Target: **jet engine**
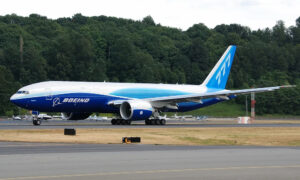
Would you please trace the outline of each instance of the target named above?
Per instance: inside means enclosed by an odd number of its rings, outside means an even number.
[[[154,110],[150,103],[145,101],[137,100],[128,100],[130,101],[125,101],[121,104],[120,109],[120,114],[123,119],[128,120],[144,120],[149,118],[152,114]]]
[[[91,115],[91,113],[81,112],[65,112],[63,113],[62,114],[62,118],[68,120],[83,120],[87,118]]]

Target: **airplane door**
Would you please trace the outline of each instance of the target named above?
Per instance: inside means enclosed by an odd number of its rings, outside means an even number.
[[[52,92],[50,88],[46,88],[47,95],[46,96],[46,100],[52,100],[53,98],[53,96]]]

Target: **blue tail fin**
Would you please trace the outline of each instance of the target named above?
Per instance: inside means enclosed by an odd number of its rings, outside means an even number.
[[[225,88],[228,78],[233,60],[236,49],[236,46],[232,45],[231,46],[230,45],[214,67],[207,77],[203,83],[203,85],[207,86],[209,88],[225,89]]]

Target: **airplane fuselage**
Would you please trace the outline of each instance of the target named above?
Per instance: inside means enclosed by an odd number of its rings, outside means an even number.
[[[26,86],[22,88],[15,94],[11,97],[11,101],[19,106],[27,109],[45,112],[91,112],[114,113],[119,113],[119,108],[110,105],[110,101],[123,100],[147,100],[149,98],[166,97],[170,96],[185,95],[200,93],[220,91],[224,91],[224,89],[211,89],[201,85],[157,84],[135,83],[118,83],[96,82],[83,82],[61,81],[47,81]],[[177,104],[177,109],[171,109],[165,108],[161,111],[176,111],[180,112],[192,110],[217,103],[224,100],[217,98],[202,99],[201,102],[182,102]]]

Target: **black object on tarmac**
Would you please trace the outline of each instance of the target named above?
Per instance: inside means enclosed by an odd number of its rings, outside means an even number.
[[[65,128],[64,131],[64,135],[76,135],[76,130],[73,128]]]
[[[140,143],[141,142],[141,138],[139,137],[123,137],[122,140],[123,143]]]

